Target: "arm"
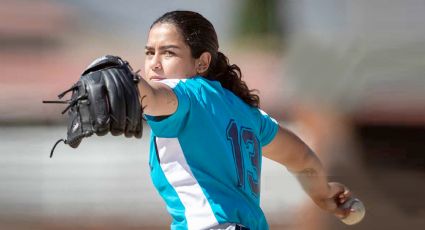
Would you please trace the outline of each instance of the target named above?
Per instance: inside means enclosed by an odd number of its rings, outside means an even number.
[[[172,114],[176,111],[178,104],[177,98],[172,89],[165,84],[158,82],[148,82],[141,78],[138,84],[138,88],[140,93],[141,103],[144,113],[149,115],[156,116],[163,116]]]
[[[280,125],[278,131],[272,142],[263,148],[263,156],[275,161],[287,167],[290,172],[293,173],[305,191],[320,208],[331,212],[340,217],[348,215],[347,210],[340,209],[336,206],[345,202],[351,195],[348,190],[344,185],[337,183],[329,183],[327,179],[326,173],[319,159],[314,153],[301,139],[291,132]]]

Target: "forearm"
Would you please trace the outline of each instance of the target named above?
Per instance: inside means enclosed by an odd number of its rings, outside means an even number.
[[[310,196],[314,199],[319,199],[327,196],[329,188],[326,173],[319,159],[309,147],[296,135],[290,131],[280,126],[278,131],[273,141],[268,145],[263,148],[263,155],[285,166],[288,170],[294,174],[299,181],[301,185],[307,193]]]
[[[324,199],[328,197],[329,191],[329,187],[326,173],[320,161],[311,149],[308,149],[304,154],[301,161],[297,166],[297,169],[290,166],[287,167],[290,172],[295,176],[305,191],[314,201]]]

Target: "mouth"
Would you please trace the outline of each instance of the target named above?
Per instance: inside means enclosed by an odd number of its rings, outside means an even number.
[[[153,76],[149,78],[149,80],[156,81],[162,80],[167,78],[160,76]]]

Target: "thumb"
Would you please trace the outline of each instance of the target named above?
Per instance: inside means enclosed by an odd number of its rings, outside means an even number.
[[[348,188],[344,185],[340,183],[334,182],[330,182],[328,183],[330,190],[329,188],[328,198],[339,198],[339,196],[347,192],[348,190]]]

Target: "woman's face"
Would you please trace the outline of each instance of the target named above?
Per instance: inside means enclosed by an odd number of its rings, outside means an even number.
[[[146,81],[155,81],[163,79],[174,78],[178,79],[191,77],[197,74],[196,68],[197,60],[192,57],[190,48],[184,41],[182,36],[175,25],[168,23],[157,23],[150,30],[145,50],[145,72],[144,77]]]

